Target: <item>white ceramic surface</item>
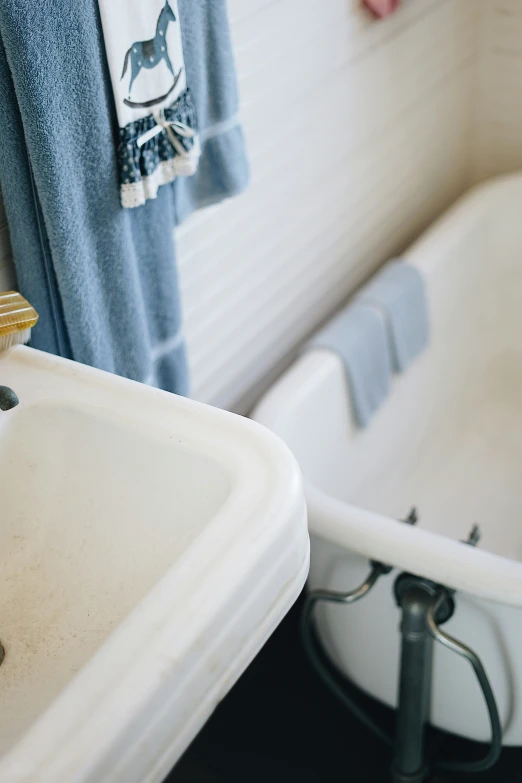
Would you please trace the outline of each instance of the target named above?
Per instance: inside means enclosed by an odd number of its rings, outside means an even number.
[[[404,255],[426,275],[432,328],[431,345],[406,374],[395,378],[391,395],[365,431],[355,428],[343,367],[335,354],[319,350],[302,355],[266,395],[253,415],[287,441],[299,461],[305,477],[312,545],[311,587],[351,589],[368,573],[368,558],[375,558],[458,589],[457,611],[445,628],[473,648],[482,657],[492,681],[503,720],[506,744],[522,744],[522,303],[522,175],[488,183],[465,196]],[[361,687],[390,705],[396,704],[400,617],[391,593],[397,571],[380,581],[367,598],[352,607],[324,606],[318,616],[320,633],[331,656]],[[468,663],[436,645],[431,715],[434,724],[469,737],[487,741],[490,728],[482,696]],[[461,544],[475,522],[483,535],[477,550]],[[416,505],[421,519],[415,529],[399,522]]]
[[[0,780],[4,783],[149,783],[161,781],[217,704],[245,668],[296,598],[306,577],[308,562],[306,514],[299,470],[288,448],[264,428],[240,417],[21,346],[0,355],[0,383],[13,387],[20,399],[20,406],[0,414],[0,636],[7,653],[0,670]]]

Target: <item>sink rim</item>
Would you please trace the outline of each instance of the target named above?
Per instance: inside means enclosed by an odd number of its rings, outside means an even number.
[[[93,747],[109,749],[133,728],[122,718],[129,712],[129,682],[141,683],[141,691],[133,690],[134,710],[157,697],[158,683],[153,679],[147,682],[147,675],[168,652],[173,673],[173,649],[179,658],[212,635],[226,614],[230,623],[231,608],[238,613],[245,604],[238,599],[238,590],[252,578],[252,567],[243,550],[263,552],[263,557],[252,560],[261,585],[285,575],[286,587],[257,627],[257,637],[265,639],[262,623],[275,626],[297,596],[306,578],[309,554],[305,503],[300,474],[293,456],[283,442],[260,425],[242,417],[24,347],[18,347],[0,356],[1,379],[19,391],[21,405],[72,402],[52,387],[62,385],[74,392],[75,404],[83,410],[99,400],[106,411],[109,398],[117,401],[118,415],[131,418],[133,425],[149,427],[163,415],[162,428],[174,426],[187,447],[214,458],[231,474],[231,490],[223,506],[150,591],[113,630],[101,646],[0,762],[2,780],[27,781],[38,767],[40,780],[95,780],[88,768]],[[101,705],[119,715],[110,732],[95,719]],[[197,609],[207,602],[218,607],[212,618]],[[173,644],[172,631],[184,621],[183,639]],[[85,760],[85,766],[78,771],[78,751]],[[67,766],[67,772],[52,769],[58,764]],[[197,434],[203,420],[205,432]],[[216,552],[220,549],[222,555],[217,563]],[[141,644],[146,635],[147,651]],[[230,670],[223,679],[234,677]],[[60,746],[60,758],[53,757]],[[15,408],[1,416],[14,414]],[[39,376],[35,383],[35,368]]]

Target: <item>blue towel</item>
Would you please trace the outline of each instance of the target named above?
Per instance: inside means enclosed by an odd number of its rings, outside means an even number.
[[[392,373],[389,345],[384,318],[375,308],[353,303],[347,306],[313,337],[306,348],[325,348],[338,354],[343,361],[351,393],[354,414],[357,422],[361,427],[367,426],[376,411],[389,393]]]
[[[361,291],[355,301],[378,308],[383,315],[387,325],[394,371],[403,372],[427,345],[429,337],[429,323],[427,299],[423,277],[415,267],[399,260],[395,260],[387,263],[369,282]]]
[[[198,208],[205,207],[242,192],[248,184],[249,171],[245,152],[243,135],[238,116],[238,99],[233,56],[226,9],[226,0],[178,0],[187,79],[196,105],[197,120],[203,151],[197,171],[192,177],[179,177],[174,184],[176,219],[179,224]]]
[[[157,199],[129,212],[120,206],[116,150],[118,128],[96,0],[77,0],[70,4],[24,0],[2,0],[0,7],[0,182],[9,223],[19,288],[40,313],[39,325],[33,330],[32,346],[185,395],[188,390],[188,375],[181,321],[173,226],[197,208],[238,192],[247,184],[247,169],[241,133],[237,120],[237,100],[224,0],[179,0],[187,79],[192,91],[204,142],[200,168],[191,181],[180,180],[160,188]]]

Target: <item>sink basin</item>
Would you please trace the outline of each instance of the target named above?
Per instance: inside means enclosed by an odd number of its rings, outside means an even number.
[[[4,783],[101,783],[152,783],[163,778],[290,607],[305,582],[308,566],[306,514],[299,470],[287,447],[267,430],[243,418],[22,346],[0,354],[0,383],[12,387],[21,401],[17,407],[0,413],[0,639],[7,653],[0,669],[0,780]]]

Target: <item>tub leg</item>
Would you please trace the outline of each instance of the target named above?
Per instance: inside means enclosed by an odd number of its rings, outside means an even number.
[[[433,652],[433,641],[428,628],[427,617],[434,600],[434,586],[430,582],[408,574],[401,574],[394,585],[397,602],[402,611],[402,617],[400,629],[402,639],[399,684],[397,721],[393,762],[391,772],[394,783],[422,783],[428,774],[425,758],[425,725],[429,718]]]

